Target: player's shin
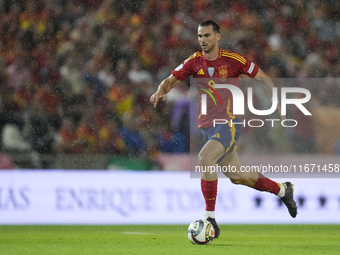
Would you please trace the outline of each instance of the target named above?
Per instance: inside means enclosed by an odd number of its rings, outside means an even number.
[[[264,191],[272,193],[277,195],[281,197],[284,196],[285,192],[285,188],[279,183],[277,183],[266,177],[260,173],[258,173],[258,178],[253,188],[260,191]]]
[[[206,218],[207,220],[208,217],[215,218],[214,211],[215,211],[215,207],[217,194],[217,186],[218,180],[207,181],[202,178],[201,181],[201,188],[204,199],[205,199],[206,209],[204,216],[204,218]]]

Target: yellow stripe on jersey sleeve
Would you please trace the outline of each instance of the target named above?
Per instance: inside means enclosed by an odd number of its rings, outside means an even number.
[[[242,61],[246,62],[245,58],[240,55],[236,53],[229,53],[226,52],[222,53],[222,55],[231,56],[233,56],[240,59]]]
[[[240,59],[237,58],[233,56],[229,56],[221,55],[227,57],[232,58],[239,61],[240,62],[244,65],[245,65],[245,62],[240,60]]]
[[[239,61],[240,62],[244,65],[245,65],[246,61],[244,58],[237,54],[230,54],[222,53],[222,57],[223,56],[227,57],[232,58]]]
[[[246,61],[244,57],[237,53],[233,52],[228,52],[224,50],[222,53],[223,54],[230,55],[234,55],[240,58],[241,60]]]
[[[227,57],[232,58],[239,61],[240,62],[241,62],[244,66],[246,62],[247,61],[243,60],[237,56],[233,55],[229,55],[223,54],[221,55]]]
[[[185,63],[190,60],[196,57],[203,57],[203,54],[199,52],[196,52],[183,62],[184,63]]]

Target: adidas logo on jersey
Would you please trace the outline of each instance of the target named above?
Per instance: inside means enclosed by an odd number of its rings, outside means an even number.
[[[200,69],[200,72],[199,70],[198,74],[203,75],[204,75],[204,73],[202,69]]]

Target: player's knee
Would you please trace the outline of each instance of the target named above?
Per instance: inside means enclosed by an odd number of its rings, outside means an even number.
[[[242,184],[242,178],[238,177],[231,177],[229,178],[232,183],[235,184]]]
[[[201,166],[208,165],[213,165],[217,162],[214,162],[214,157],[210,156],[212,155],[206,154],[201,154],[198,156],[199,162],[199,163]]]
[[[229,178],[232,183],[235,184],[247,185],[247,187],[249,183],[249,179],[248,178],[238,177],[231,177]]]
[[[252,179],[248,178],[240,177],[232,177],[230,178],[229,178],[232,183],[234,184],[238,184],[242,185],[251,186],[249,187],[253,186],[253,184]]]

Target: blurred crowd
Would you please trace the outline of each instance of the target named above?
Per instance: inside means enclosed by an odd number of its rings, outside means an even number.
[[[216,0],[147,0],[143,1],[135,0],[2,0],[0,4],[0,85],[1,104],[0,121],[2,137],[1,141],[3,150],[17,150],[43,154],[66,153],[100,153],[137,155],[154,158],[160,153],[180,153],[189,151],[189,87],[188,81],[176,88],[169,100],[154,108],[149,102],[149,98],[162,80],[185,59],[200,49],[196,36],[197,26],[203,20],[212,19],[221,25],[222,37],[220,46],[241,53],[254,61],[273,78],[323,78],[340,76],[340,6],[340,2],[328,0],[268,0],[260,1],[234,0],[230,1]],[[273,138],[274,128],[267,131],[245,130],[247,142],[263,144],[263,150],[278,152],[284,149],[304,153],[324,152],[333,154],[337,148],[335,142],[331,151],[322,151],[317,144],[316,133],[323,128],[314,125],[314,120],[293,112],[291,118],[300,118],[303,125],[290,131],[290,140]],[[313,86],[313,106],[316,110],[331,107],[337,115],[339,108],[340,87],[335,81],[321,86]],[[316,116],[324,116],[317,111]]]

